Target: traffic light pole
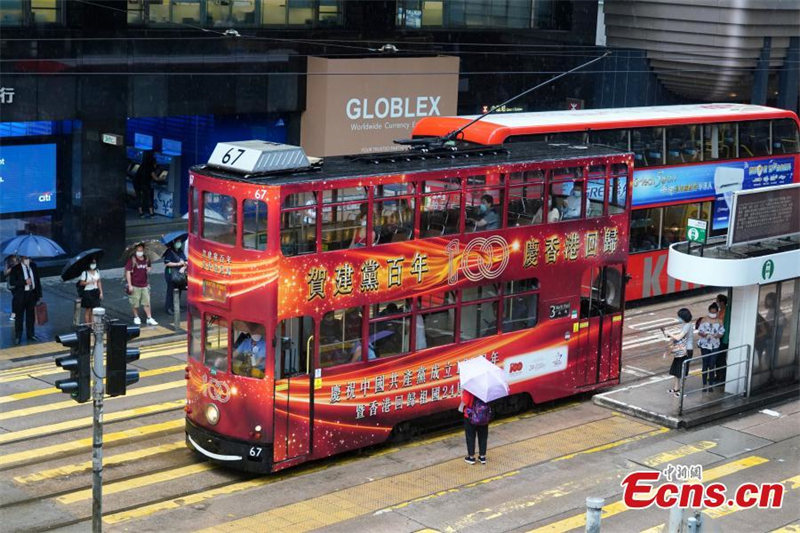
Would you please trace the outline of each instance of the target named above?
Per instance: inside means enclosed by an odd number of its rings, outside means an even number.
[[[105,308],[98,307],[93,309],[93,326],[95,338],[93,369],[94,378],[93,395],[93,441],[92,464],[93,479],[92,498],[92,533],[102,533],[102,458],[103,428],[102,423],[103,417],[104,373],[104,328]]]

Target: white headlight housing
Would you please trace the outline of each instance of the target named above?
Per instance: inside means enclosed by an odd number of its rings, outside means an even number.
[[[215,425],[219,422],[220,414],[218,407],[214,404],[207,404],[205,411],[205,415],[207,420],[210,425]]]

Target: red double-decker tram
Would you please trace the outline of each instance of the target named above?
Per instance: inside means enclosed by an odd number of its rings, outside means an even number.
[[[619,380],[632,155],[609,148],[523,143],[502,147],[453,146],[428,152],[328,158],[313,164],[298,147],[255,141],[218,144],[208,164],[193,168],[190,177],[189,349],[186,430],[187,446],[211,459],[245,471],[268,472],[386,440],[393,433],[407,429],[411,421],[458,407],[460,395],[457,362],[482,355],[506,372],[511,392],[500,409],[550,400],[616,384]],[[547,206],[558,203],[570,214],[550,223]]]

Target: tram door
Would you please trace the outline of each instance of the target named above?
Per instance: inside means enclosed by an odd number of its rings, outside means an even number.
[[[277,462],[308,454],[310,450],[311,434],[311,414],[310,410],[312,389],[310,381],[311,369],[310,355],[314,350],[313,320],[309,317],[297,317],[282,321],[276,329],[275,348],[274,415],[273,419],[274,441],[274,461]]]
[[[622,315],[624,267],[620,264],[589,268],[582,275],[579,331],[581,357],[584,362],[582,384],[587,385],[603,382],[618,376],[621,346],[622,324]],[[577,377],[580,381],[580,370]]]

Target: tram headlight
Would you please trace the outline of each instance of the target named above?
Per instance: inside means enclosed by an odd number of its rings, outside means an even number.
[[[205,415],[207,420],[210,425],[215,425],[219,422],[220,414],[218,407],[214,404],[207,404],[205,411]]]

